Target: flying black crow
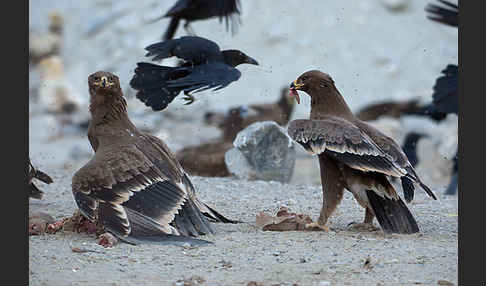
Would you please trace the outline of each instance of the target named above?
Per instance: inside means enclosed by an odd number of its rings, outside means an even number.
[[[450,64],[442,71],[442,75],[436,79],[436,82],[433,88],[432,101],[430,104],[421,107],[407,114],[421,115],[426,116],[438,122],[444,119],[448,115],[446,114],[454,113],[458,115],[458,66]]]
[[[452,113],[458,114],[458,65],[448,64],[446,68],[442,71],[442,75],[437,79],[433,89],[433,101],[431,105],[424,108],[421,112],[435,120],[439,121],[443,119],[447,114]],[[431,20],[458,28],[459,16],[459,12],[458,5],[442,0],[437,0],[446,6],[442,7],[434,4],[429,4],[424,8],[429,14],[426,16]]]
[[[168,40],[173,38],[175,34],[181,19],[185,20],[184,28],[192,34],[194,34],[189,25],[192,21],[208,19],[215,17],[219,17],[220,23],[224,18],[227,30],[230,22],[234,32],[240,20],[239,17],[240,13],[240,5],[239,0],[178,0],[162,18],[166,17],[170,17],[171,19],[169,26],[163,36],[162,40]]]
[[[194,93],[209,89],[218,90],[227,86],[240,78],[241,74],[235,67],[244,63],[258,65],[257,61],[238,50],[221,50],[216,43],[204,38],[193,36],[186,36],[178,39],[174,39],[153,44],[145,48],[148,52],[147,57],[153,56],[152,60],[156,61],[174,56],[185,61],[182,65],[177,67],[162,66],[150,63],[142,62],[137,63],[135,74],[130,82],[131,87],[138,91],[136,97],[155,111],[164,110],[182,90],[184,92],[187,105],[195,101],[191,93]]]
[[[438,22],[454,27],[458,27],[459,18],[458,16],[459,12],[458,5],[447,1],[441,0],[437,0],[445,5],[442,7],[438,5],[432,4],[428,4],[425,9],[425,10],[430,13],[427,17],[432,20]]]
[[[444,117],[449,113],[454,113],[458,115],[458,66],[450,64],[442,72],[443,75],[437,79],[434,88],[432,107],[428,110],[430,118]],[[428,18],[434,21],[458,28],[459,22],[459,10],[458,5],[442,0],[438,0],[445,5],[444,7],[432,4],[427,5],[425,9],[429,13]],[[446,195],[453,195],[456,193],[458,185],[458,150],[453,159],[453,165],[451,181],[445,192]]]

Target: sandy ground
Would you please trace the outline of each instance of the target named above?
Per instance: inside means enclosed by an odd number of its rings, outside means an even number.
[[[439,280],[449,281],[457,285],[458,273],[458,220],[457,197],[444,197],[440,195],[438,201],[433,201],[420,190],[409,207],[416,218],[422,232],[412,235],[384,235],[381,231],[371,232],[359,232],[347,229],[347,224],[353,221],[361,221],[364,213],[350,193],[346,192],[343,201],[331,219],[332,232],[264,232],[254,227],[255,215],[261,211],[272,213],[284,204],[294,212],[309,214],[313,219],[317,218],[321,205],[322,195],[320,186],[258,181],[251,182],[232,179],[192,177],[200,198],[228,217],[241,220],[248,223],[233,225],[216,223],[217,234],[205,238],[215,244],[191,249],[175,246],[140,245],[136,246],[121,243],[106,249],[98,245],[95,236],[66,233],[29,237],[29,285],[182,285],[176,281],[197,277],[203,278],[205,282],[199,285],[245,285],[252,281],[265,285],[386,285],[437,285]],[[71,215],[76,208],[70,189],[70,179],[75,169],[47,170],[56,182],[43,188],[47,193],[42,201],[31,201],[30,210],[46,210],[57,219]],[[74,253],[70,247],[78,247],[96,252]],[[364,267],[366,258],[370,258],[370,268]]]

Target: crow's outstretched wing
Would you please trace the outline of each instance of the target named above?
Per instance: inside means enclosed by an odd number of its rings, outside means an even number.
[[[154,56],[151,60],[156,61],[175,56],[186,61],[191,62],[196,65],[197,64],[204,63],[210,61],[223,61],[223,56],[218,45],[214,42],[197,36],[185,36],[177,39],[173,39],[153,44],[144,48],[149,52],[145,55],[148,57]]]
[[[194,92],[198,92],[209,89],[218,90],[227,86],[232,82],[238,80],[241,75],[240,71],[225,64],[216,62],[214,63],[209,63],[205,65],[194,67],[189,75],[175,80],[170,80],[166,82],[168,87],[175,87],[182,88],[187,93]]]

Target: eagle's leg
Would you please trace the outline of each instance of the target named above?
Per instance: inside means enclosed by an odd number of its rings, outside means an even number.
[[[311,229],[318,228],[329,232],[329,228],[326,225],[328,219],[342,199],[345,185],[345,179],[341,170],[333,160],[326,155],[322,154],[319,157],[323,195],[323,204],[317,222],[306,224],[306,229]]]
[[[305,225],[305,229],[310,230],[323,230],[327,232],[329,232],[329,227],[324,224],[321,224],[319,221],[317,222],[310,223]]]
[[[365,213],[365,217],[363,223],[358,223],[352,222],[349,224],[348,225],[349,228],[358,230],[362,230],[375,231],[379,229],[373,225],[373,220],[375,216],[371,210],[370,208],[366,207]]]
[[[315,222],[309,223],[305,225],[305,229],[310,230],[323,230],[327,232],[329,232],[329,227],[327,226],[326,225],[330,212],[329,213],[328,208],[325,207],[325,203],[323,201],[323,206],[322,206],[318,220]]]

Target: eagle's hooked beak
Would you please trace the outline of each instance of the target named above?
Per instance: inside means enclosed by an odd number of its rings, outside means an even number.
[[[101,84],[104,89],[107,85],[108,83],[108,80],[106,76],[102,76],[104,77],[101,77]]]

